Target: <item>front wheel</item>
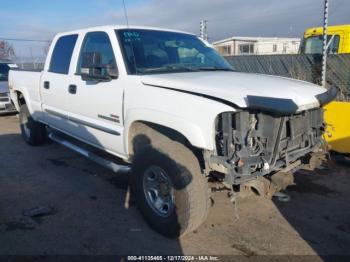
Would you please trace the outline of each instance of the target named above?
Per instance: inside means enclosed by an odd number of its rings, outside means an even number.
[[[19,118],[20,122],[21,133],[24,140],[30,145],[35,146],[40,145],[45,143],[47,139],[47,134],[45,125],[41,123],[34,120],[30,114],[30,113],[26,104],[23,104],[20,108]]]
[[[209,208],[209,192],[206,178],[201,172],[198,160],[192,152],[192,151],[180,143],[172,141],[163,149],[165,153],[157,149],[150,146],[143,149],[142,152],[136,153],[133,164],[132,185],[139,208],[144,217],[151,227],[166,237],[178,237],[196,229],[204,222],[207,216]]]

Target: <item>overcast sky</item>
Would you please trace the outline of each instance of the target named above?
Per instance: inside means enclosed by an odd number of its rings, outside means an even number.
[[[130,24],[163,27],[183,30],[199,34],[199,23],[202,18],[208,20],[208,29],[210,40],[213,41],[233,36],[279,36],[302,37],[303,31],[308,27],[322,25],[323,13],[323,0],[125,0]],[[125,18],[122,6],[122,0],[52,0],[48,1],[36,0],[27,0],[25,1],[5,1],[0,4],[0,37],[50,40],[57,32],[86,27],[107,24],[125,24]],[[330,0],[330,24],[341,24],[350,23],[350,0]],[[43,56],[44,43],[25,43],[13,42],[18,56],[24,57],[35,56]]]

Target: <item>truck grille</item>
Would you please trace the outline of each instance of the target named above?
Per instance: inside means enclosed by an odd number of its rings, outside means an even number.
[[[7,98],[8,97],[8,93],[0,93],[0,98],[2,98],[6,97]]]

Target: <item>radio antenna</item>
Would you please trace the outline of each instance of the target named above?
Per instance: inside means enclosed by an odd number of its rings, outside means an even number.
[[[127,10],[125,2],[125,0],[123,0],[124,13],[127,26],[128,28],[129,26],[129,22],[128,17]]]
[[[130,43],[131,47],[133,62],[134,67],[136,75],[138,73],[136,61],[135,55],[133,42],[131,41]],[[125,0],[122,0],[123,4],[124,10],[125,19],[127,24],[127,28],[130,29],[129,26],[129,22]]]

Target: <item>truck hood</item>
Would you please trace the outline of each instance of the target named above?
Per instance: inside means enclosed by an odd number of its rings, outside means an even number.
[[[321,106],[317,96],[324,94],[326,89],[316,85],[307,82],[280,77],[266,75],[231,72],[226,72],[217,71],[213,72],[205,72],[183,73],[165,74],[147,75],[141,76],[142,84],[170,89],[182,92],[205,96],[206,97],[229,103],[234,106],[240,108],[265,109],[268,111],[280,110],[279,114],[303,111]]]
[[[4,81],[0,81],[0,93],[7,93],[9,92],[8,83],[9,82]]]

